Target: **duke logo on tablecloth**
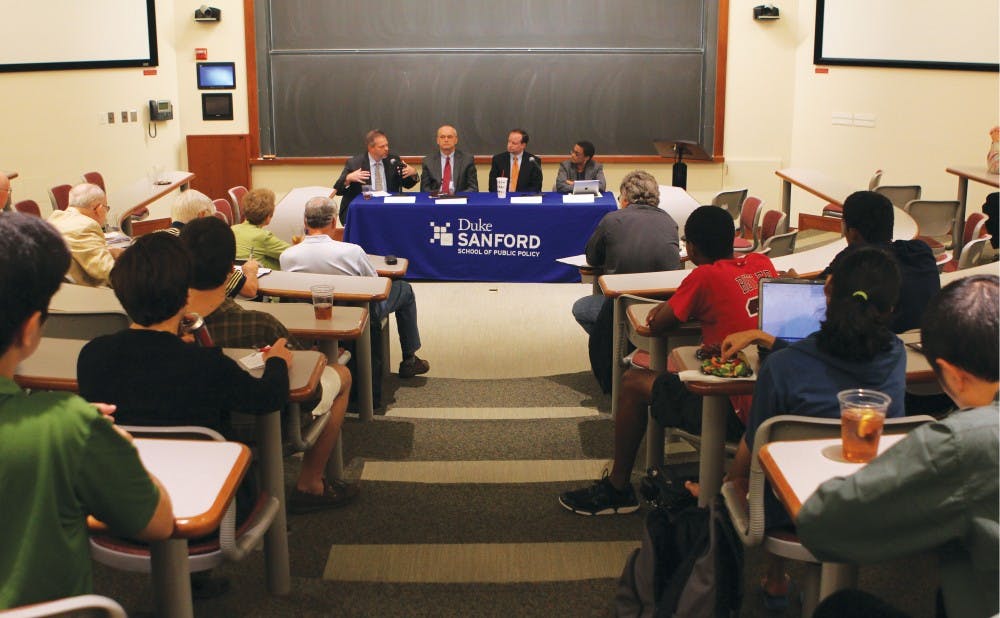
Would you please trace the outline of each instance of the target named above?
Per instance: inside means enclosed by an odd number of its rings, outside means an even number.
[[[454,235],[449,230],[452,223],[448,222],[443,225],[438,225],[433,221],[428,224],[433,230],[432,236],[429,240],[430,244],[439,244],[439,246],[454,246]]]

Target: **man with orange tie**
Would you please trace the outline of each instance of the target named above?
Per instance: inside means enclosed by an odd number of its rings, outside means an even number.
[[[513,192],[539,193],[542,189],[543,177],[540,159],[525,150],[529,137],[526,131],[522,129],[514,129],[508,134],[507,151],[493,156],[489,180],[489,190],[495,193],[497,185],[496,180],[499,176],[508,178],[508,191]]]
[[[478,178],[473,156],[457,149],[458,139],[457,131],[453,126],[443,125],[438,129],[436,138],[439,150],[426,156],[423,160],[421,175],[421,192],[436,193],[478,192]]]

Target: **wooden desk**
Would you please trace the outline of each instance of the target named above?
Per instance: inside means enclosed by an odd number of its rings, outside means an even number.
[[[863,186],[857,186],[843,182],[817,170],[802,168],[787,168],[779,170],[774,173],[782,180],[781,211],[791,219],[791,191],[793,185],[802,189],[828,202],[842,206],[847,196],[856,191],[867,189],[867,185]]]
[[[268,414],[256,416],[256,430],[261,466],[262,489],[280,501],[281,505],[272,525],[265,536],[265,550],[268,587],[273,594],[284,595],[290,593],[290,573],[286,525],[284,477],[280,409]],[[21,388],[78,392],[76,372],[77,358],[86,341],[66,339],[52,339],[43,337],[35,353],[19,365],[15,371],[14,380]],[[292,365],[289,370],[289,401],[295,403],[307,400],[315,391],[327,359],[323,354],[313,351],[294,351]],[[255,351],[248,349],[227,349],[223,352],[232,359],[239,359]],[[261,377],[263,368],[249,371],[254,377]],[[187,567],[185,547],[183,555],[185,574]]]
[[[251,456],[249,447],[236,442],[154,439],[136,439],[134,443],[145,468],[160,480],[170,496],[175,517],[174,532],[170,539],[150,543],[151,576],[153,580],[154,604],[159,615],[170,617],[193,617],[193,607],[190,587],[187,540],[209,534],[218,528],[239,484],[249,467]]]
[[[146,178],[110,192],[108,196],[109,207],[119,212],[119,221],[125,222],[129,216],[176,189],[186,190],[195,174],[185,171],[170,171],[160,174],[160,180],[163,184],[155,183]]]
[[[970,180],[995,188],[1000,187],[1000,175],[987,173],[986,166],[954,166],[946,168],[946,172],[958,176],[957,199],[959,203],[959,212],[953,227],[954,251],[956,261],[960,256],[962,247],[961,240],[963,232],[967,209],[968,185]]]
[[[761,446],[758,455],[766,478],[770,481],[775,493],[793,519],[797,517],[803,503],[826,481],[832,478],[849,476],[867,464],[854,463],[841,459],[841,439],[812,440],[771,442]],[[878,451],[880,455],[905,437],[905,434],[880,436]]]
[[[401,279],[405,276],[408,269],[409,263],[408,259],[397,256],[397,263],[392,265],[385,263],[385,256],[368,254],[367,257],[380,277],[386,277],[392,279]]]
[[[311,300],[310,286],[322,284],[334,286],[334,301],[345,301],[354,304],[364,304],[374,301],[386,300],[392,281],[384,277],[362,277],[338,275],[328,275],[275,270],[259,280],[259,290],[261,294],[299,300]],[[374,413],[372,386],[370,331],[371,325],[369,319],[365,324],[363,333],[359,336],[357,345],[359,382],[358,386],[359,406],[362,418],[371,419]]]

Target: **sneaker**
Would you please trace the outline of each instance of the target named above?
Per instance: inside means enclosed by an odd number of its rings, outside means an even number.
[[[626,489],[620,491],[614,488],[606,474],[591,486],[562,494],[559,499],[561,505],[572,512],[583,515],[608,515],[632,513],[639,509],[639,503],[631,483],[627,485]]]
[[[398,374],[400,378],[408,378],[427,373],[430,367],[428,362],[415,355],[400,362]]]
[[[353,484],[338,480],[326,481],[324,494],[310,494],[296,489],[291,492],[287,501],[288,512],[296,515],[345,506],[354,500],[360,492],[358,484]]]

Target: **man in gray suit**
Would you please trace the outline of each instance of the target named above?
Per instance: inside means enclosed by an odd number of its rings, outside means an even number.
[[[443,125],[437,131],[438,151],[426,156],[423,161],[421,176],[421,192],[434,193],[478,192],[478,178],[473,156],[457,150],[458,137],[457,130],[449,125]],[[450,179],[448,185],[444,184],[444,179]]]

